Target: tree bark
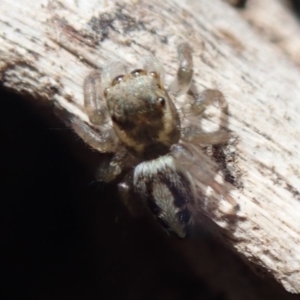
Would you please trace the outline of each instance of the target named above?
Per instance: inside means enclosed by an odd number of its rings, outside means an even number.
[[[164,63],[167,82],[176,73],[177,63],[176,45],[186,40],[193,49],[195,79],[195,85],[200,88],[218,88],[225,94],[229,107],[229,128],[233,133],[233,140],[222,150],[224,163],[231,176],[231,195],[240,204],[240,210],[233,218],[228,218],[229,205],[223,199],[215,208],[207,208],[206,214],[225,232],[227,242],[252,265],[257,266],[271,275],[290,292],[300,293],[300,180],[299,176],[300,162],[300,119],[299,51],[298,38],[300,28],[287,8],[280,1],[268,0],[268,8],[277,10],[277,18],[261,25],[267,9],[253,6],[250,1],[248,10],[240,12],[223,1],[202,0],[198,1],[147,1],[143,0],[111,1],[100,0],[54,1],[15,1],[1,0],[0,5],[0,78],[3,85],[21,94],[28,94],[34,98],[37,105],[48,105],[67,124],[66,114],[78,117],[88,123],[88,119],[83,108],[82,84],[85,76],[93,69],[100,68],[110,60],[123,60],[136,65],[146,56],[152,53]]]

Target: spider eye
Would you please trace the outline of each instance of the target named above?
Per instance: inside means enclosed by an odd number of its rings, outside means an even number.
[[[137,77],[138,76],[142,75],[146,75],[146,71],[141,69],[136,69],[134,70],[130,73]]]
[[[158,97],[157,99],[157,103],[162,107],[166,106],[165,105],[165,99],[161,97]]]
[[[115,77],[113,81],[112,82],[112,86],[114,86],[122,81],[123,81],[123,79],[124,75],[120,75],[116,77]]]
[[[160,76],[156,73],[158,72],[153,71],[149,73],[151,74],[150,75],[156,79],[160,78],[158,77]]]

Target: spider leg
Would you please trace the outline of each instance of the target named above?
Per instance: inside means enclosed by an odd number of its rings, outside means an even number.
[[[97,130],[86,123],[80,119],[73,116],[70,120],[71,126],[78,136],[86,143],[93,148],[103,153],[113,152],[117,151],[118,147],[119,147],[118,143],[118,139],[112,128],[108,123],[104,125]]]
[[[238,210],[239,207],[237,203],[229,193],[225,185],[222,185],[215,180],[215,173],[213,170],[215,167],[215,163],[206,156],[197,146],[190,144],[174,144],[171,148],[171,154],[175,160],[174,160],[178,169],[182,166],[189,171],[194,181],[196,188],[199,184],[203,184],[211,187],[215,191],[223,196],[232,206],[234,211]]]
[[[73,116],[70,120],[71,126],[73,129],[88,145],[102,153],[114,153],[112,160],[103,160],[96,174],[97,179],[105,182],[109,182],[118,176],[124,168],[128,159],[127,152],[121,144],[113,129],[103,94],[101,79],[101,75],[99,71],[94,71],[87,76],[84,82],[83,88],[84,92],[84,107],[89,119],[90,123],[92,123],[93,127],[82,120]]]
[[[87,76],[84,81],[83,87],[84,93],[84,104],[85,110],[91,123],[95,125],[102,125],[108,122],[108,113],[105,101],[103,97],[103,92],[101,82],[101,75],[99,71],[94,71]]]
[[[177,96],[187,93],[190,88],[193,76],[193,68],[192,51],[190,47],[187,43],[182,43],[178,45],[178,50],[179,66],[175,80],[171,83],[168,89],[169,92],[174,95]]]
[[[130,213],[131,215],[135,216],[136,214],[134,209],[132,205],[131,206],[132,202],[133,187],[132,180],[132,174],[130,173],[131,174],[127,174],[123,180],[118,185],[118,191],[120,198],[121,201],[126,207]]]
[[[130,215],[137,218],[143,217],[145,212],[145,204],[142,200],[139,194],[136,193],[135,190],[133,183],[133,172],[129,172],[122,181],[118,185],[118,190],[121,202],[124,204],[127,209]]]
[[[191,93],[194,97],[195,100],[190,104],[183,109],[184,114],[188,116],[190,121],[188,125],[183,128],[181,133],[183,140],[195,143],[206,144],[213,144],[211,145],[226,143],[230,136],[229,132],[223,129],[218,130],[213,132],[207,132],[203,130],[199,121],[204,112],[208,106],[217,101],[223,113],[222,118],[220,118],[220,127],[227,128],[228,126],[228,106],[223,94],[219,90],[213,89],[206,89],[199,97],[195,98],[195,93],[191,87]]]
[[[109,161],[104,160],[98,167],[96,174],[96,179],[100,181],[107,182],[109,182],[113,180],[119,175],[123,172],[123,170],[127,167],[130,160],[130,154],[124,149],[116,152],[113,156]]]

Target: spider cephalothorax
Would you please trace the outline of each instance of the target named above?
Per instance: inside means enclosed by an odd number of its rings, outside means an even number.
[[[178,113],[168,94],[165,90],[161,82],[159,75],[154,71],[148,72],[145,70],[134,70],[126,75],[117,76],[112,82],[111,86],[105,89],[104,93],[109,113],[111,117],[114,129],[121,141],[133,155],[146,159],[155,158],[168,153],[171,145],[178,142],[180,137],[180,121]]]

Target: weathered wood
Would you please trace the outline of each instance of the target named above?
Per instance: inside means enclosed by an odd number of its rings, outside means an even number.
[[[299,39],[300,31],[299,21],[296,15],[293,11],[289,0],[280,0],[276,1],[268,0],[262,1],[256,0],[248,1],[247,8],[243,11],[241,11],[241,15],[251,24],[256,31],[266,41],[268,41],[286,54],[289,59],[299,66],[300,64],[300,56],[299,51],[300,43]]]
[[[53,103],[56,109],[65,111],[84,120],[89,121],[83,109],[82,83],[85,76],[94,68],[100,67],[112,59],[120,59],[135,64],[142,58],[152,53],[162,60],[165,68],[167,80],[176,72],[177,62],[176,45],[182,41],[188,41],[194,51],[195,85],[201,88],[218,88],[224,93],[229,104],[229,127],[236,139],[224,149],[226,166],[231,173],[233,186],[230,193],[240,205],[240,210],[234,218],[234,227],[228,219],[229,204],[223,199],[215,208],[207,208],[206,214],[226,232],[228,242],[251,263],[259,266],[273,276],[290,292],[300,293],[300,187],[299,171],[300,167],[299,140],[300,87],[299,82],[300,72],[290,57],[278,50],[277,46],[259,34],[241,17],[240,13],[222,1],[141,1],[104,1],[99,0],[81,1],[15,1],[1,0],[0,5],[0,78],[2,83],[15,91],[33,96],[37,103]]]

